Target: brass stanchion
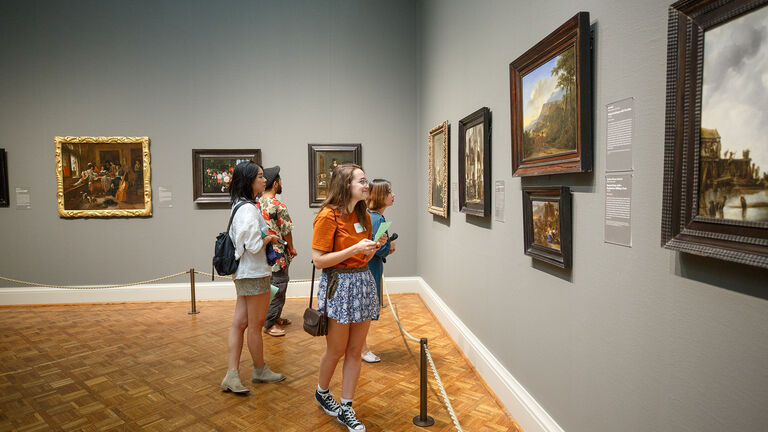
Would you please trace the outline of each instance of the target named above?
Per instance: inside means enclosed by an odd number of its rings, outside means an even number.
[[[196,310],[195,287],[195,272],[193,267],[189,271],[190,276],[191,298],[191,311],[188,312],[188,314],[199,314],[199,310]]]
[[[413,418],[413,423],[418,426],[423,427],[428,427],[434,425],[434,419],[427,415],[427,365],[426,354],[427,338],[421,338],[420,341],[420,414]]]

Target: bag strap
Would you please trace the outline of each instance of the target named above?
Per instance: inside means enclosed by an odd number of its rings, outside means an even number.
[[[225,232],[229,233],[233,220],[234,217],[238,209],[249,202],[251,201],[244,201],[238,204],[237,204],[232,213],[228,224],[227,231]]]
[[[309,304],[309,308],[312,308],[313,300],[314,295],[313,294],[316,268],[312,260],[311,264],[312,264],[311,288],[310,293]],[[334,222],[336,223],[336,227],[334,231],[334,237],[335,239],[335,235],[338,228],[338,222],[336,218],[336,214],[334,209],[331,209],[332,212],[334,217]]]

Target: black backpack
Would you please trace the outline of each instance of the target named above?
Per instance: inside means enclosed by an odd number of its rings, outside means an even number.
[[[212,266],[220,276],[232,275],[237,269],[240,261],[235,259],[235,246],[230,238],[229,233],[233,219],[237,211],[240,207],[249,202],[242,202],[235,207],[230,218],[226,232],[222,232],[218,234],[215,244],[215,252],[212,261]],[[212,268],[212,280],[214,279],[213,270]]]

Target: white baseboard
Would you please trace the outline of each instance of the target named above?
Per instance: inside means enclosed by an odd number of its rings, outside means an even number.
[[[493,355],[475,335],[466,326],[423,279],[419,276],[420,288],[419,294],[432,311],[443,326],[504,405],[510,414],[526,432],[565,432],[555,421],[528,392]]]
[[[511,414],[526,432],[564,432],[561,428],[526,390],[502,365],[421,277],[387,277],[384,282],[389,293],[419,293],[439,321]],[[0,288],[0,305],[124,302],[149,301],[190,301],[190,283],[166,283],[118,288],[89,290],[77,289],[61,289],[34,287],[10,288]],[[234,283],[230,281],[212,282],[199,277],[196,281],[196,300],[231,299],[235,297]],[[309,297],[310,282],[289,283],[287,297]]]
[[[0,305],[60,304],[65,303],[97,303],[155,301],[190,301],[191,292],[189,283],[166,283],[105,289],[65,289],[34,287],[0,288]],[[207,281],[203,278],[197,277],[195,285],[195,296],[197,300],[231,299],[235,298],[235,291],[233,281]],[[421,278],[415,277],[387,277],[385,281],[388,290],[393,293],[418,292]],[[289,283],[287,297],[308,297],[310,290],[310,282]]]

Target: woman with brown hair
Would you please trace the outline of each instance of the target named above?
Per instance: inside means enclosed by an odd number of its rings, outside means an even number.
[[[318,291],[319,310],[325,308],[328,320],[327,348],[321,359],[315,399],[327,414],[334,416],[352,432],[365,431],[365,426],[356,418],[352,402],[361,367],[361,353],[367,334],[371,319],[378,316],[378,301],[375,282],[367,266],[377,249],[386,242],[386,235],[377,242],[371,240],[371,219],[366,210],[365,200],[369,192],[369,185],[362,168],[353,164],[344,164],[334,169],[331,177],[328,195],[314,221],[313,227],[312,254],[315,267],[323,270]],[[328,389],[337,364],[343,356],[341,405],[335,400]]]
[[[392,191],[391,184],[387,179],[374,179],[371,183],[368,201],[366,201],[372,224],[372,232],[374,236],[378,231],[380,225],[386,221],[383,215],[384,211],[390,206],[394,204],[395,195]],[[386,257],[395,252],[395,241],[386,241],[376,252],[368,264],[372,275],[376,284],[379,309],[383,305],[382,298],[382,285],[383,265],[386,261]],[[371,363],[381,362],[381,358],[369,350],[367,343],[364,343],[362,351],[362,360]],[[378,315],[372,320],[378,320]],[[390,234],[385,232],[387,236]]]

